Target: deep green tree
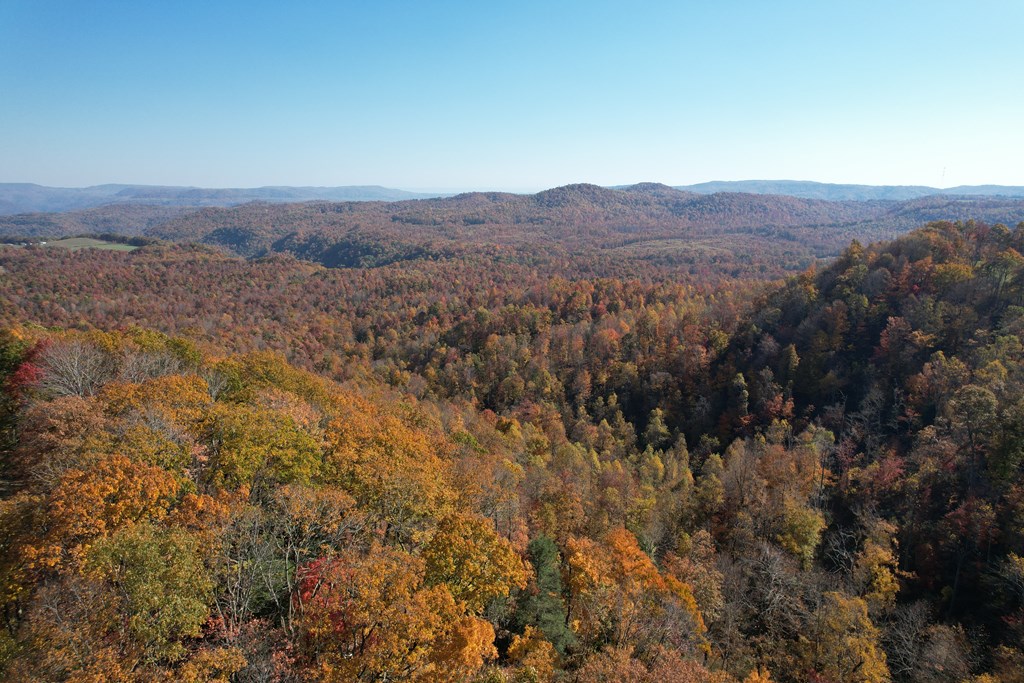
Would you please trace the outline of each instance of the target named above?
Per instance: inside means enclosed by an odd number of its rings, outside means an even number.
[[[520,594],[514,625],[519,632],[530,626],[534,626],[540,629],[548,641],[552,643],[559,652],[564,653],[568,647],[572,645],[575,639],[567,624],[567,614],[563,600],[563,589],[560,566],[561,559],[557,546],[552,539],[546,536],[538,536],[529,543],[527,553],[534,570],[534,581]]]

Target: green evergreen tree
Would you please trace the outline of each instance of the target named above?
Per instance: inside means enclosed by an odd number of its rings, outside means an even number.
[[[516,630],[522,631],[527,626],[536,626],[561,654],[576,640],[567,623],[567,615],[563,599],[563,590],[560,566],[561,561],[558,549],[553,540],[546,536],[539,536],[531,541],[527,548],[527,553],[534,570],[535,578],[529,587],[521,593],[515,620]]]

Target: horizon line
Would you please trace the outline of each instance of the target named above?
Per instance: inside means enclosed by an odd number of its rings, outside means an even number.
[[[61,185],[51,185],[30,181],[0,181],[0,185],[27,185],[56,190],[85,190],[110,186],[206,190],[235,190],[240,191],[272,189],[276,188],[325,190],[336,189],[375,188],[419,194],[456,194],[497,192],[515,194],[534,194],[552,189],[577,185],[590,185],[607,189],[620,189],[646,184],[662,185],[673,189],[715,184],[758,183],[803,183],[826,186],[878,188],[924,188],[945,191],[959,188],[976,187],[998,187],[1017,188],[1024,187],[1024,181],[1020,185],[994,182],[962,183],[946,187],[911,183],[890,183],[834,182],[786,178],[746,178],[735,180],[716,179],[691,183],[673,184],[649,180],[625,183],[604,184],[586,181],[576,181],[554,185],[511,188],[507,187],[413,187],[372,183],[332,184],[288,184],[236,185],[206,185],[120,182],[105,182],[79,186]]]

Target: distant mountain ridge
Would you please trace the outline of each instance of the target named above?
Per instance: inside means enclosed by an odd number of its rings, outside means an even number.
[[[331,266],[375,266],[403,259],[502,249],[547,256],[554,250],[566,254],[588,254],[596,251],[619,261],[680,262],[705,249],[723,250],[736,259],[745,254],[751,263],[767,252],[777,252],[777,260],[799,269],[815,258],[836,255],[853,237],[866,242],[890,237],[932,220],[979,220],[1014,225],[1024,220],[1024,200],[993,197],[926,197],[903,201],[827,201],[787,196],[734,193],[696,194],[649,182],[617,190],[586,184],[567,185],[528,195],[505,193],[467,193],[445,198],[398,202],[271,204],[252,203],[228,208],[206,208],[157,222],[141,232],[146,236],[176,242],[198,242],[226,248],[248,258],[283,252]]]
[[[439,198],[397,201],[297,202],[250,201],[230,206],[184,207],[142,202],[115,202],[85,210],[0,216],[0,237],[25,239],[109,233],[215,246],[252,259],[283,253],[331,267],[377,267],[414,259],[493,258],[546,267],[555,272],[600,263],[602,273],[672,277],[683,272],[707,282],[723,274],[771,277],[802,270],[818,259],[834,257],[855,238],[865,243],[893,237],[930,221],[967,220],[1014,225],[1024,221],[1024,199],[993,196],[926,196],[900,201],[886,200],[834,201],[773,194],[726,192],[699,194],[650,182],[616,189],[578,183],[529,194],[474,192]]]
[[[93,208],[114,204],[120,205],[135,204],[168,207],[228,207],[255,201],[271,203],[370,201],[389,202],[450,196],[443,193],[422,193],[378,186],[309,187],[305,186],[267,186],[251,188],[211,188],[125,184],[108,184],[79,188],[50,187],[29,183],[0,183],[0,215],[67,212]],[[741,181],[717,181],[672,187],[658,183],[643,183],[606,188],[663,197],[674,190],[703,196],[720,192],[785,196],[833,201],[903,201],[931,196],[968,196],[1024,198],[1024,187],[993,185],[963,186],[943,189],[924,186],[883,186],[822,183],[811,181],[773,180],[745,180]],[[564,187],[598,187],[578,183]]]
[[[252,201],[275,202],[330,201],[395,201],[436,197],[440,194],[418,193],[378,186],[304,187],[270,186],[251,188],[211,188],[114,184],[99,185],[82,188],[57,188],[28,183],[0,183],[0,215],[46,212],[61,212],[92,208],[109,204],[145,204],[175,207],[231,206]]]
[[[642,183],[615,189],[589,184],[572,184],[529,194],[474,192],[425,199],[390,201],[287,201],[289,191],[303,188],[259,188],[268,196],[277,191],[274,201],[252,200],[239,203],[214,203],[236,191],[196,190],[194,196],[211,204],[182,206],[155,201],[166,194],[177,200],[189,196],[182,188],[147,188],[143,194],[135,186],[121,187],[107,196],[150,199],[154,201],[116,201],[83,210],[25,213],[0,217],[0,236],[50,237],[105,232],[133,236],[149,236],[179,242],[204,242],[226,246],[248,256],[280,250],[282,237],[291,247],[296,235],[340,236],[358,233],[386,240],[451,240],[458,242],[532,243],[536,241],[573,242],[586,234],[605,243],[737,232],[743,233],[801,229],[801,247],[828,244],[827,252],[845,245],[851,237],[867,240],[889,237],[933,220],[979,220],[1014,225],[1024,219],[1024,197],[928,195],[905,200],[825,200],[778,194],[727,192],[708,194],[682,190],[655,183]]]
[[[702,194],[725,192],[784,195],[804,198],[837,201],[849,200],[856,201],[886,200],[901,201],[935,195],[952,196],[980,196],[1024,198],[1024,187],[993,185],[961,186],[943,189],[925,186],[834,184],[809,181],[779,180],[744,180],[740,181],[715,181],[675,187],[675,189]]]

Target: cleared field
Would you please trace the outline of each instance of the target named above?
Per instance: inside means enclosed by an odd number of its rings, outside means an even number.
[[[73,251],[90,248],[101,249],[124,251],[133,251],[139,247],[130,245],[100,240],[92,238],[67,238],[46,242],[45,247],[59,247],[69,249]]]

